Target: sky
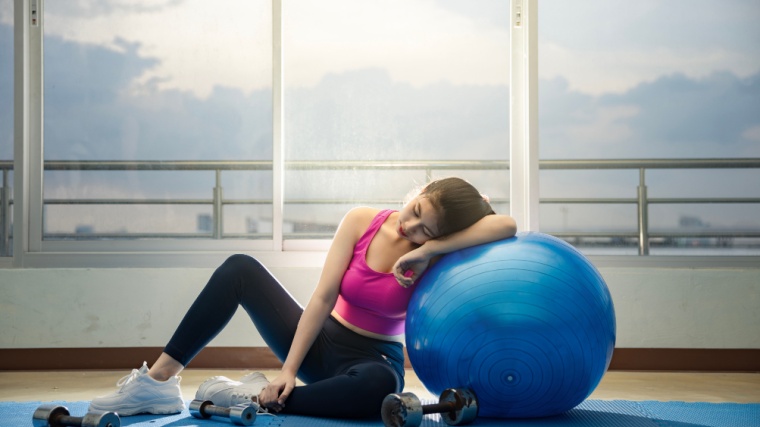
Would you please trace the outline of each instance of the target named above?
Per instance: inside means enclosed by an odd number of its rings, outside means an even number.
[[[199,0],[133,1],[47,0],[45,17],[46,113],[46,159],[271,159],[271,6],[264,1],[210,2]],[[286,155],[287,159],[507,159],[508,153],[509,41],[507,1],[492,0],[289,1],[283,3],[283,43],[286,90]],[[756,0],[732,0],[716,5],[705,1],[540,0],[539,5],[539,111],[541,158],[602,158],[760,157],[760,6]],[[12,43],[10,0],[0,0],[0,159],[10,158],[10,54]],[[578,178],[569,189],[569,179],[547,174],[541,185],[546,194],[628,192],[638,179],[627,175],[606,181],[590,176]],[[45,190],[60,197],[114,192],[107,180],[81,188],[81,178],[59,178]],[[131,178],[117,192],[165,195],[176,187],[159,188],[146,178]],[[292,176],[288,193],[297,198],[332,187],[313,185],[313,175]],[[660,174],[652,191],[671,192],[695,177]],[[506,197],[504,184],[492,184],[489,177],[472,179],[493,197]],[[757,173],[730,187],[757,198]],[[265,195],[272,191],[266,179],[235,190]],[[720,194],[729,178],[705,181],[705,190]],[[204,186],[201,178],[182,180],[190,189]],[[362,188],[354,186],[344,191],[358,197]],[[747,215],[739,213],[731,221],[741,223]],[[347,177],[362,182],[365,174]]]
[[[570,89],[589,94],[621,93],[645,82],[651,82],[663,76],[682,74],[693,79],[705,78],[717,71],[727,71],[739,77],[751,77],[760,70],[760,29],[756,24],[760,14],[760,3],[754,0],[731,0],[718,4],[703,0],[644,0],[633,2],[601,0],[586,0],[569,2],[560,0],[540,0],[539,4],[540,76],[545,79],[561,77],[568,81]]]

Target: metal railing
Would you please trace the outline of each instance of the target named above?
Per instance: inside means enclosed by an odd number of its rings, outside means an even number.
[[[760,237],[758,230],[727,231],[711,230],[691,231],[682,233],[676,232],[651,232],[649,225],[648,213],[650,204],[760,204],[760,197],[740,197],[724,198],[713,197],[653,198],[647,196],[646,171],[657,169],[760,169],[760,159],[754,158],[736,159],[625,159],[595,160],[540,160],[540,170],[639,170],[639,183],[635,198],[595,198],[541,199],[540,203],[568,204],[572,203],[595,204],[612,204],[617,203],[636,204],[638,221],[636,233],[601,233],[603,237],[638,238],[638,255],[650,255],[650,239],[655,238],[701,237],[729,238],[744,237]],[[578,233],[548,232],[558,237],[578,237],[593,236],[597,233]]]
[[[588,231],[572,232],[560,231],[547,233],[563,238],[581,238],[596,237],[637,239],[639,255],[648,255],[651,238],[706,237],[724,238],[747,237],[760,238],[760,232],[756,230],[729,231],[709,230],[682,232],[654,232],[650,230],[648,217],[649,205],[657,204],[759,204],[760,197],[713,197],[653,198],[647,196],[646,171],[657,169],[760,169],[760,159],[612,159],[608,160],[540,160],[540,170],[638,170],[640,181],[634,198],[541,198],[541,204],[636,204],[638,221],[635,232],[600,232]],[[272,171],[272,162],[268,161],[45,161],[45,171],[214,171],[215,185],[210,199],[142,199],[130,198],[108,199],[44,199],[46,205],[212,205],[213,232],[207,234],[195,233],[185,235],[152,233],[138,234],[87,235],[87,238],[186,237],[201,237],[219,239],[230,237],[252,237],[248,234],[227,235],[223,233],[223,208],[227,205],[243,205],[272,204],[271,199],[224,199],[220,175],[225,171]],[[479,170],[504,171],[509,169],[509,161],[289,161],[284,163],[287,170],[390,170],[423,171],[427,180],[431,179],[434,171],[452,170],[463,171]],[[10,221],[12,200],[8,174],[12,169],[12,161],[0,161],[2,180],[0,187],[0,255],[10,255],[11,234]],[[357,200],[325,199],[287,199],[285,204],[328,204],[357,203]],[[361,203],[389,204],[389,200],[369,199]],[[45,235],[57,238],[77,238],[76,234],[66,235]],[[507,199],[494,199],[493,203],[508,203]]]

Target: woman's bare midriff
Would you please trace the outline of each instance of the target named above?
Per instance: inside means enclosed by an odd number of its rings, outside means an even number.
[[[370,338],[387,341],[395,342],[404,343],[404,335],[394,335],[392,336],[379,334],[365,330],[354,325],[350,323],[346,320],[341,317],[334,309],[331,314],[336,320],[344,326],[360,335]]]

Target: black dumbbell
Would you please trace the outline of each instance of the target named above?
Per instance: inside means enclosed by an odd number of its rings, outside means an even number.
[[[33,427],[120,427],[120,417],[114,412],[110,412],[93,410],[88,412],[82,417],[72,417],[66,407],[52,404],[43,404],[36,409],[33,415]]]
[[[418,427],[422,424],[423,415],[440,413],[443,421],[449,425],[461,425],[470,423],[477,417],[478,411],[477,399],[473,391],[466,389],[455,389],[451,388],[443,391],[437,404],[423,405],[420,399],[415,395],[411,393],[390,394],[383,401],[381,413],[385,427]]]
[[[212,401],[194,400],[190,403],[189,410],[190,414],[196,418],[207,419],[213,416],[228,419],[233,425],[240,425],[249,426],[253,424],[255,420],[258,407],[253,401],[248,405],[238,405],[227,408],[213,405]]]

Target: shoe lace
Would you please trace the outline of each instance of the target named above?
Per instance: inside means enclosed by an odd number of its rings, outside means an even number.
[[[266,415],[276,417],[276,414],[269,412],[269,409],[262,406],[258,403],[258,396],[256,396],[251,393],[233,393],[231,398],[241,398],[247,401],[250,405],[255,407],[257,415]]]
[[[116,386],[120,388],[121,389],[135,379],[140,373],[138,369],[133,369],[131,373],[126,375],[117,381]]]
[[[260,406],[259,405],[257,401],[257,396],[255,396],[251,393],[242,392],[233,392],[231,396],[231,400],[233,401],[237,401],[239,399],[245,401],[245,402],[254,404],[258,406]]]

